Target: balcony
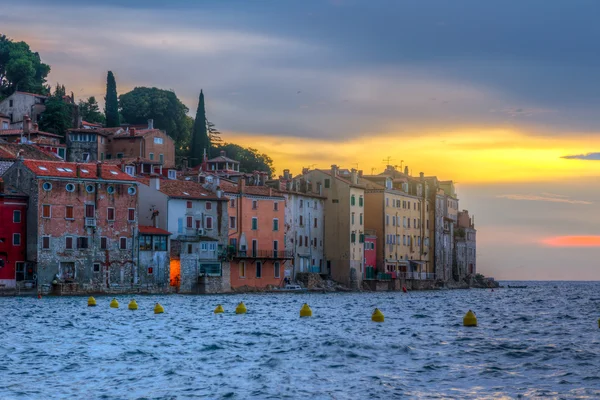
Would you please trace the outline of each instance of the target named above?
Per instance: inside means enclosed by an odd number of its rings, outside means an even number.
[[[86,216],[85,221],[85,226],[88,227],[96,227],[96,218],[87,218]]]
[[[277,250],[235,250],[229,249],[229,256],[235,259],[245,259],[280,260],[284,260],[293,259],[293,251]]]
[[[222,274],[221,262],[216,262],[204,263],[201,262],[199,266],[199,275],[202,276],[221,276]]]

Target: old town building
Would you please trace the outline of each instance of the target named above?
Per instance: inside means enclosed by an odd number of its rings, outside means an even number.
[[[42,95],[17,91],[0,102],[0,114],[3,114],[7,116],[9,120],[9,126],[1,129],[22,129],[26,116],[31,118],[36,123],[40,121],[41,115],[45,109],[45,104],[47,97]]]
[[[327,171],[318,169],[312,170],[307,169],[303,171],[302,177],[316,185],[316,191],[323,194],[327,198],[324,209],[325,216],[324,239],[324,255],[326,262],[326,271],[333,279],[353,288],[360,288],[362,284],[362,277],[364,273],[364,219],[365,187],[358,184],[358,171],[353,170],[348,174],[341,174],[337,165],[332,165],[331,170]]]
[[[27,262],[26,246],[27,236],[26,224],[28,199],[26,195],[17,191],[14,187],[7,185],[0,177],[0,287],[0,291],[8,289],[16,289],[17,285],[33,287],[35,283],[35,275],[31,266]]]
[[[470,217],[468,210],[458,211],[457,218],[457,226],[454,237],[455,241],[456,272],[460,280],[466,277],[473,276],[477,273],[476,266],[476,231],[474,221],[474,217]]]
[[[14,143],[33,144],[57,155],[59,159],[64,159],[66,156],[66,145],[61,143],[61,136],[52,133],[41,131],[38,128],[37,123],[32,123],[29,117],[25,116],[21,124],[21,128],[10,129],[6,130],[0,130],[0,139],[10,143]]]
[[[137,184],[131,177],[113,166],[100,164],[82,164],[52,161],[18,160],[4,174],[5,182],[29,197],[27,215],[27,259],[31,264],[41,291],[61,294],[93,291],[130,290],[139,283],[139,273],[136,262],[134,244],[138,226],[137,215]]]
[[[221,190],[210,191],[204,188],[198,183],[191,181],[170,180],[158,175],[147,177],[137,177],[140,183],[140,198],[139,211],[142,224],[159,228],[170,233],[170,253],[169,270],[170,282],[180,293],[205,293],[226,292],[230,290],[229,263],[223,256],[228,240],[228,200]]]

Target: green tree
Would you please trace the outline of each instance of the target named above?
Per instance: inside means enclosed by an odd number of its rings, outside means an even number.
[[[99,106],[94,96],[90,96],[86,101],[80,100],[79,103],[79,114],[83,120],[88,122],[95,123],[99,123],[104,124],[106,120],[104,114],[100,112]]]
[[[156,88],[140,87],[136,87],[134,90],[119,96],[119,101],[122,115],[129,124],[146,124],[148,119],[153,119],[155,128],[163,130],[175,141],[177,155],[181,156],[183,149],[187,149],[189,145],[191,126],[190,122],[191,118],[187,116],[188,109],[177,97],[173,91],[164,90]]]
[[[108,71],[107,78],[107,82],[105,102],[106,127],[116,127],[120,126],[119,109],[119,105],[118,101],[117,94],[116,82],[112,71]]]
[[[41,115],[41,119],[39,124],[40,130],[64,136],[69,128],[71,128],[73,120],[73,114],[72,105],[68,104],[64,99],[66,91],[64,85],[57,84],[55,91],[45,102],[45,110]]]
[[[252,148],[245,148],[236,144],[230,143],[222,143],[214,147],[214,149],[217,154],[221,151],[225,151],[227,156],[240,162],[240,171],[248,173],[255,171],[263,171],[268,172],[272,177],[275,172],[273,165],[273,160],[268,155],[261,153],[256,149]]]
[[[203,91],[201,90],[199,97],[199,101],[193,128],[189,157],[190,161],[190,166],[193,167],[202,163],[202,159],[204,151],[210,152],[211,144],[210,139],[208,134],[207,123],[205,108],[205,104]]]
[[[32,52],[27,43],[23,42],[14,42],[4,35],[0,35],[0,100],[10,95],[16,91],[22,91],[45,95],[49,93],[49,88],[46,84],[46,78],[50,70],[50,66],[41,62],[40,55],[36,52]]]

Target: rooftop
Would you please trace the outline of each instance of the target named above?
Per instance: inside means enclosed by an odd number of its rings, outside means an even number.
[[[20,152],[21,156],[25,159],[47,161],[58,161],[57,156],[53,153],[44,150],[37,146],[29,144],[9,143],[0,143],[0,160],[16,160]]]
[[[107,128],[110,129],[115,129],[113,134],[114,139],[124,138],[131,137],[142,137],[149,134],[162,134],[162,131],[158,129],[136,129],[133,133],[129,130],[126,130],[122,128]]]
[[[79,179],[101,179],[115,181],[127,181],[131,182],[135,181],[132,177],[120,170],[117,166],[101,163],[101,176],[98,178],[97,171],[98,164],[92,163],[79,163],[55,161],[24,160],[23,165],[29,169],[37,176],[68,178]]]
[[[155,176],[156,179],[160,179],[160,192],[172,198],[177,198],[195,200],[228,201],[226,197],[219,198],[216,194],[202,187],[201,184],[191,181],[187,181],[163,179],[161,177]],[[138,177],[137,180],[145,185],[150,186],[150,177]]]
[[[105,160],[104,162],[111,165],[125,165],[146,164],[160,165],[164,163],[162,163],[158,160],[151,160],[147,158],[139,157],[127,157],[125,158],[120,158]]]
[[[169,231],[151,226],[139,225],[139,233],[145,235],[172,235]]]
[[[29,133],[24,133],[24,131],[21,127],[21,129],[6,129],[0,130],[0,136],[19,136],[24,135],[22,136],[33,135],[40,135],[44,136],[58,138],[62,138],[60,137],[62,136],[51,133],[37,130],[32,130],[31,129]]]

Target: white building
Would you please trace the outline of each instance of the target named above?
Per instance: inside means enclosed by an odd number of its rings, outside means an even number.
[[[10,120],[10,129],[22,129],[24,116],[29,116],[33,123],[38,123],[42,114],[45,110],[45,106],[46,96],[22,92],[16,92],[0,102],[0,114],[5,114]]]

